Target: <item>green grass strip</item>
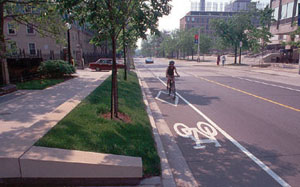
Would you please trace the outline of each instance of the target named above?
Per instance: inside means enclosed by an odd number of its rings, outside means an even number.
[[[65,79],[40,79],[38,80],[34,80],[28,81],[21,83],[16,83],[17,89],[21,89],[36,90],[41,90],[46,88],[60,83],[65,81]]]
[[[41,139],[35,145],[41,146],[77,150],[123,155],[142,157],[144,173],[145,176],[155,176],[160,175],[160,160],[156,149],[148,116],[145,110],[145,106],[143,102],[141,91],[136,74],[131,71],[128,75],[128,81],[122,80],[123,74],[121,70],[118,77],[119,99],[119,111],[130,116],[132,122],[127,124],[123,122],[110,120],[101,118],[98,114],[110,112],[111,77],[105,81],[86,98],[62,120]]]

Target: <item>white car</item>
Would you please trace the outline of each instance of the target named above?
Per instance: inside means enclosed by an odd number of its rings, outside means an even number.
[[[151,58],[147,58],[145,61],[146,64],[150,63],[154,63],[153,59]]]

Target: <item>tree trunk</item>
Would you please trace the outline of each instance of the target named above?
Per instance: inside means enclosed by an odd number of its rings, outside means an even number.
[[[112,42],[112,50],[113,56],[112,73],[112,81],[111,98],[111,119],[116,118],[118,118],[118,102],[117,85],[117,74],[116,57],[116,40],[115,35],[116,34],[112,33],[112,38],[111,36]]]
[[[6,58],[6,50],[4,34],[4,3],[0,3],[0,37],[0,59],[2,68],[3,84],[8,84],[10,83],[9,76],[8,68]]]
[[[125,36],[125,24],[123,24],[123,46],[124,60],[124,80],[127,80],[127,68],[126,55],[126,51]]]
[[[235,57],[234,64],[237,64],[237,45],[235,45]]]

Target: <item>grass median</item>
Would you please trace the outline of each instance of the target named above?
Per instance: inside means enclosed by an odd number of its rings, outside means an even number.
[[[123,71],[118,72],[119,104],[119,111],[129,116],[132,122],[128,123],[102,118],[101,115],[110,112],[111,77],[105,81],[86,98],[62,120],[41,139],[36,144],[37,146],[52,147],[66,149],[88,151],[113,154],[142,157],[144,172],[144,176],[155,176],[160,175],[160,161],[152,134],[151,126],[144,105],[141,91],[136,74],[131,71],[128,75],[128,81],[122,79],[123,75]]]
[[[22,89],[37,90],[41,90],[46,88],[60,83],[65,81],[67,79],[62,78],[60,79],[40,79],[28,81],[20,83],[16,83],[17,89]]]

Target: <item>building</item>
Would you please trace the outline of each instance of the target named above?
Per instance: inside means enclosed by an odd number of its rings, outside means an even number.
[[[209,34],[211,34],[215,31],[211,30],[209,23],[210,24],[211,19],[226,19],[224,20],[230,19],[234,14],[235,16],[236,12],[223,12],[209,11],[205,12],[197,11],[189,11],[184,17],[180,19],[180,29],[183,30],[187,30],[193,28],[201,28],[201,32]]]
[[[286,38],[286,40],[290,41],[291,39],[289,35],[289,34],[297,29],[298,17],[298,4],[297,0],[295,4],[295,0],[271,0],[271,6],[274,11],[273,14],[275,21],[271,26],[270,28],[270,32],[274,35],[278,37],[279,41],[278,42],[282,41],[282,39]]]
[[[271,24],[270,29],[271,34],[272,33],[273,37],[271,38],[271,42],[268,47],[269,48],[274,49],[278,49],[283,47],[281,42],[299,41],[299,35],[298,35],[294,38],[291,37],[291,33],[298,29],[298,23],[299,11],[298,9],[300,1],[298,0],[271,0],[270,3],[270,7],[274,10],[273,15],[275,20],[276,21]],[[280,61],[291,62],[298,62],[299,56],[297,50],[298,49],[292,49],[292,47],[288,45],[287,45],[284,50],[286,53],[281,54],[285,57],[289,59],[287,60],[282,60]]]
[[[206,5],[205,0],[200,0],[200,11],[206,11]]]
[[[191,11],[217,11],[224,12],[224,9],[227,4],[228,6],[228,3],[220,2],[217,0],[210,1],[200,0],[191,0]]]
[[[251,0],[235,0],[225,6],[225,12],[233,12],[248,11],[251,3]]]
[[[213,7],[212,11],[218,11],[218,3],[214,2],[213,3]]]
[[[28,57],[39,56],[45,60],[52,59],[63,59],[63,49],[67,47],[66,43],[57,43],[55,38],[48,37],[44,37],[29,25],[25,25],[21,24],[15,25],[12,24],[11,20],[5,18],[4,23],[4,30],[8,51],[11,56],[30,56]],[[77,50],[81,50],[83,54],[89,55],[90,54],[104,54],[108,53],[107,46],[97,47],[89,43],[92,37],[93,37],[93,33],[82,27],[76,24],[72,24],[70,31],[70,37],[71,51],[73,58],[75,58]],[[66,37],[65,38],[67,42],[67,36],[65,32],[62,37]]]

